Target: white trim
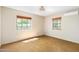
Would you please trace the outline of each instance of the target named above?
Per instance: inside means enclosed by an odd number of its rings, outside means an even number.
[[[71,39],[64,38],[57,36],[53,36],[46,34],[46,36],[48,36],[57,38],[68,41],[75,43],[78,43],[79,45],[79,41],[69,40]]]

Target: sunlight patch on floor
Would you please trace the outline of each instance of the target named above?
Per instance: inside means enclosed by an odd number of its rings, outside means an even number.
[[[21,42],[25,43],[37,40],[40,38],[34,38],[27,40]]]

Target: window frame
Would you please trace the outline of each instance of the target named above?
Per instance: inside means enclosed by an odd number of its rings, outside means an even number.
[[[21,16],[17,15],[16,18],[16,29],[19,30],[26,30],[31,29],[31,20],[33,18],[25,16]],[[17,26],[17,22],[18,18],[21,19],[21,27]],[[25,27],[24,25],[23,27],[23,25],[22,20],[23,22],[26,21],[30,24],[30,26],[27,26],[28,25],[27,23]]]
[[[61,19],[63,19],[59,16],[55,17],[53,17],[52,22],[53,31],[54,30],[61,30]]]

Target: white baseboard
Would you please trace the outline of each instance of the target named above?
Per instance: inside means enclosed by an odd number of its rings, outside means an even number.
[[[70,40],[70,39],[57,36],[47,35],[46,33],[46,36],[48,36],[57,38],[68,41],[79,44],[79,41]]]
[[[42,36],[44,35],[37,35],[39,36],[34,36],[22,39],[15,40],[10,42],[3,43],[0,45],[5,45],[11,43],[16,43],[14,42],[22,41],[28,39],[37,37]]]

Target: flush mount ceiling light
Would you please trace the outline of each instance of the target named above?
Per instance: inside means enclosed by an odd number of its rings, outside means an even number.
[[[40,11],[45,11],[45,7],[44,6],[40,6]]]

